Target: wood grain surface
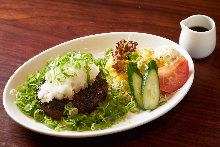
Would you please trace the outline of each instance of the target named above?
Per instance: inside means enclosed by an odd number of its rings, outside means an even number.
[[[82,146],[86,145],[93,146],[220,146],[220,44],[218,38],[220,38],[220,1],[216,0],[171,0],[167,1],[141,0],[81,0],[0,0],[0,91],[1,95],[0,108],[0,146]],[[178,22],[194,14],[202,14],[210,16],[215,20],[217,29],[217,41],[215,51],[207,58],[198,60],[194,60],[195,68],[195,78],[192,86],[188,93],[180,103],[173,109],[161,117],[145,125],[130,130],[115,134],[93,138],[73,139],[52,137],[33,132],[21,126],[12,120],[6,113],[4,109],[2,92],[8,80],[15,70],[30,58],[47,49],[63,42],[80,37],[93,34],[109,32],[142,32],[162,36],[178,43],[181,28]]]

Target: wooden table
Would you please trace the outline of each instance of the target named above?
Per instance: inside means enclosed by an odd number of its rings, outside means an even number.
[[[142,32],[162,36],[178,43],[178,41],[181,29],[179,23],[182,20],[193,14],[202,14],[210,16],[215,20],[217,29],[217,38],[220,38],[220,34],[218,30],[220,27],[220,2],[216,0],[186,0],[182,1],[178,0],[166,1],[123,0],[105,1],[98,0],[92,1],[87,0],[83,1],[57,0],[6,0],[0,0],[0,92],[3,93],[4,87],[7,81],[17,68],[33,56],[53,46],[72,39],[88,35],[109,32]],[[33,132],[21,126],[13,121],[6,113],[2,104],[2,94],[0,104],[0,146],[62,146],[66,145],[79,146],[85,145],[94,146],[216,146],[220,145],[220,44],[217,40],[215,51],[207,58],[198,60],[194,60],[195,68],[195,78],[192,86],[190,90],[183,100],[173,109],[161,117],[145,125],[130,130],[115,134],[100,137],[77,139],[58,138],[44,135]]]

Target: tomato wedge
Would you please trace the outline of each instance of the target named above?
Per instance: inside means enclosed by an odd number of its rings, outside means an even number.
[[[160,86],[160,90],[165,92],[170,93],[174,92],[183,86],[186,82],[189,76],[189,70],[188,61],[183,57],[185,56],[178,56],[174,61],[172,65],[165,66],[158,69],[158,73]]]

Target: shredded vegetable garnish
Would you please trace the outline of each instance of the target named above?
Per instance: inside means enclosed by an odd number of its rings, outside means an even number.
[[[48,127],[57,131],[69,130],[72,131],[86,131],[106,129],[126,118],[126,115],[130,112],[135,112],[139,111],[137,104],[133,96],[132,96],[128,81],[127,67],[132,61],[136,64],[137,68],[140,72],[140,74],[144,75],[146,66],[151,60],[155,60],[158,68],[171,64],[177,55],[170,52],[169,58],[163,54],[155,55],[156,52],[151,49],[145,49],[136,48],[138,44],[137,42],[121,40],[117,44],[116,49],[108,48],[104,54],[104,58],[95,59],[91,53],[79,53],[72,51],[63,56],[59,56],[54,60],[48,60],[45,68],[41,69],[36,73],[29,76],[26,82],[16,87],[16,89],[11,91],[12,95],[16,95],[15,103],[23,113],[34,118],[38,122],[45,124]],[[94,86],[92,82],[95,81],[96,77],[102,78],[106,79],[105,83],[105,93],[106,99],[102,101],[97,101],[95,109],[93,112],[85,113],[80,113],[79,107],[75,108],[72,102],[73,102],[74,94],[85,88],[89,88],[89,86]],[[41,109],[42,103],[47,103],[53,100],[54,97],[57,100],[65,100],[64,98],[70,100],[63,104],[63,110],[60,115],[61,119],[57,120],[49,116],[46,110]],[[50,90],[57,91],[62,88],[56,88],[57,85],[67,87],[71,84],[70,94],[58,95],[50,93]],[[164,105],[167,101],[166,94],[161,93],[161,100],[157,107]],[[84,77],[84,88],[79,89],[78,91],[74,91],[74,87],[76,90],[82,82],[82,77]],[[46,90],[41,93],[42,98],[39,96],[40,90]],[[90,96],[84,99],[87,101],[91,96],[91,94],[86,94]],[[53,90],[49,85],[54,85]],[[100,94],[100,88],[97,93]],[[63,87],[63,91],[67,90]],[[80,101],[82,99],[75,99]],[[98,83],[102,83],[99,80]]]
[[[110,78],[109,72],[105,69],[105,65],[109,57],[109,55],[112,49],[108,49],[105,54],[105,58],[94,59],[92,54],[84,53],[69,52],[64,56],[59,56],[53,61],[48,59],[47,66],[43,69],[39,70],[36,74],[31,74],[28,78],[26,83],[20,85],[15,89],[18,91],[15,102],[21,111],[27,115],[33,117],[35,120],[44,124],[48,127],[57,131],[70,130],[78,131],[95,130],[104,129],[110,127],[114,124],[118,122],[119,120],[124,119],[127,113],[135,110],[136,104],[131,97],[128,97],[122,93],[121,93],[119,89],[111,88],[108,91],[106,100],[102,103],[99,104],[96,110],[89,114],[88,113],[82,114],[83,113],[78,113],[76,108],[70,102],[65,106],[64,117],[61,118],[61,120],[56,120],[52,118],[45,114],[43,110],[39,108],[40,102],[36,97],[36,90],[40,87],[41,83],[45,81],[45,74],[50,82],[59,82],[67,78],[75,75],[75,73],[67,72],[69,67],[73,66],[76,68],[82,68],[80,63],[85,61],[85,68],[87,71],[87,80],[90,84],[89,77],[89,70],[88,63],[94,63],[99,66],[100,71],[106,79]],[[53,70],[53,74],[50,72],[52,68]],[[72,60],[75,62],[68,62]]]

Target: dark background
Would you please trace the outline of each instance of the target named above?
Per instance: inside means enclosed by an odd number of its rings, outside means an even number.
[[[116,0],[112,1],[108,0],[104,1],[98,0],[91,1],[87,0],[82,1],[60,0],[0,0],[0,97],[0,146],[53,146],[57,145],[62,146],[66,145],[77,146],[87,145],[92,146],[216,146],[220,145],[220,51],[220,45],[218,39],[215,50],[208,58],[198,60],[194,60],[195,68],[195,78],[192,86],[190,90],[183,100],[173,109],[163,116],[151,122],[139,127],[124,132],[100,137],[79,139],[58,138],[39,134],[26,129],[14,122],[6,113],[3,106],[2,98],[2,94],[7,81],[17,68],[30,58],[51,47],[69,40],[88,35],[109,32],[140,32],[152,34],[164,37],[178,43],[181,28],[178,22],[194,14],[202,14],[210,16],[216,22],[217,34],[217,39],[220,37],[219,31],[220,15],[220,1],[216,0],[186,0],[182,1],[178,0],[162,1],[146,0]]]

